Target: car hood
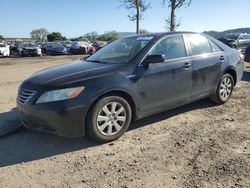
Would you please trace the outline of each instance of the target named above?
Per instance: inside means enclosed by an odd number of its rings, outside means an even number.
[[[59,87],[72,83],[79,82],[92,78],[99,77],[108,74],[113,74],[113,71],[118,65],[111,64],[97,63],[82,61],[78,61],[72,63],[66,64],[43,70],[34,74],[29,78],[25,81],[32,84],[39,85],[43,85]]]
[[[52,50],[57,51],[62,51],[66,50],[66,47],[59,47],[57,48],[51,48]]]

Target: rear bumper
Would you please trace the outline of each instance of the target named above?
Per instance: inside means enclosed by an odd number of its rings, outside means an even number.
[[[243,76],[244,68],[244,61],[243,63],[241,62],[237,64],[236,68],[237,82],[237,83],[240,82]]]
[[[72,108],[71,107],[67,108],[59,105],[55,105],[51,106],[46,105],[37,107],[36,105],[23,105],[17,102],[17,106],[18,112],[20,119],[24,126],[30,129],[34,129],[39,131],[53,133],[61,136],[70,137],[79,137],[85,135],[84,122],[85,124],[85,117],[87,112],[87,108],[82,107]]]

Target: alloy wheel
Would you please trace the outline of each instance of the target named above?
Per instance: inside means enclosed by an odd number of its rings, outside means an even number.
[[[221,81],[219,93],[221,100],[226,101],[227,101],[231,94],[233,89],[233,85],[232,80],[228,77],[226,77]]]
[[[120,132],[124,126],[126,122],[127,117],[126,116],[126,111],[123,105],[117,102],[112,102],[103,106],[99,112],[96,119],[97,127],[98,131],[102,134],[108,136],[114,135]]]

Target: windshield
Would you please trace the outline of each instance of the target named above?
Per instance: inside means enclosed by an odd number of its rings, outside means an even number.
[[[153,37],[130,37],[126,38],[120,39],[111,43],[95,53],[86,60],[88,61],[98,62],[109,63],[127,63],[131,60],[149,43]]]
[[[23,43],[19,45],[21,46],[19,47],[24,47],[22,48],[27,47],[38,47],[38,45],[33,43]]]
[[[60,43],[52,43],[51,46],[53,48],[62,48],[64,46]]]
[[[226,38],[234,40],[238,40],[237,39],[239,36],[239,34],[230,34],[226,35]]]
[[[243,40],[250,39],[250,34],[245,34],[243,35],[242,35],[238,38],[241,40]]]

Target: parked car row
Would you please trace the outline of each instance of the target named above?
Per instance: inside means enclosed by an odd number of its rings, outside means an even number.
[[[226,38],[219,38],[218,40],[230,47],[232,48],[236,48],[237,49],[242,53],[245,55],[245,62],[250,62],[250,34],[249,34],[243,33],[245,34],[241,34],[234,39]]]
[[[90,43],[82,41],[58,41],[56,42],[49,42],[45,43],[37,42],[9,42],[8,44],[3,42],[1,43],[0,41],[0,56],[4,56],[5,57],[10,56],[10,53],[11,54],[23,57],[28,56],[42,56],[43,54],[50,55],[57,55],[78,54],[90,54],[94,53],[98,50],[105,46],[108,43],[104,42],[98,42]]]
[[[245,53],[247,47],[250,46],[250,34],[249,34],[243,33],[245,34],[241,34],[234,39],[228,38],[219,38],[218,40],[222,42],[230,47],[235,48],[239,50],[243,53]]]

